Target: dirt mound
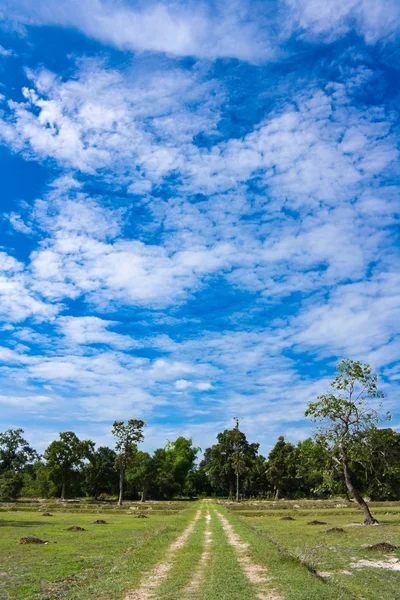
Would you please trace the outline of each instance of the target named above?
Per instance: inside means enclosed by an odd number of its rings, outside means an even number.
[[[97,519],[99,520],[94,521],[94,524],[107,524],[107,522],[106,521],[102,519]]]
[[[294,521],[295,519],[293,517],[289,516],[284,516],[280,518],[280,520],[289,521]]]
[[[85,529],[79,526],[72,526],[68,528],[67,527],[67,531],[85,531]]]
[[[19,543],[22,544],[48,544],[48,541],[43,540],[39,538],[33,537],[24,537],[22,538],[21,538]]]
[[[318,520],[314,520],[309,522],[306,524],[311,525],[328,525],[326,524],[328,523],[324,522]]]
[[[368,550],[373,551],[382,551],[391,552],[397,550],[397,546],[395,546],[387,542],[381,542],[367,547]]]
[[[343,528],[339,527],[332,527],[325,532],[328,533],[345,533],[345,530]]]
[[[45,517],[49,517],[53,516],[52,514],[48,512],[46,512],[42,513],[42,516]]]
[[[139,513],[135,515],[135,518],[148,518],[148,515],[147,515],[143,513]]]

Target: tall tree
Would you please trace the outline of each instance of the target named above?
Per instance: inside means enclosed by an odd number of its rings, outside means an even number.
[[[102,493],[111,494],[115,493],[118,489],[118,476],[115,469],[115,463],[117,455],[115,451],[105,446],[100,446],[97,450],[90,454],[88,463],[84,465],[83,471],[84,479],[84,488],[87,495],[97,497]]]
[[[364,490],[373,500],[385,500],[389,499],[394,500],[400,499],[400,434],[389,427],[381,429],[374,428],[362,435],[358,441],[353,453],[353,460],[360,465],[363,477],[362,484]]]
[[[39,457],[37,453],[22,436],[23,430],[19,428],[17,429],[10,429],[0,434],[0,496],[5,497],[15,498],[20,495],[23,485],[22,469],[29,463],[31,463]]]
[[[133,463],[128,472],[128,477],[135,482],[141,494],[140,502],[145,502],[154,481],[155,473],[155,467],[153,458],[149,453],[142,451],[137,451],[134,456]]]
[[[283,436],[279,436],[278,440],[268,457],[267,470],[266,469],[267,476],[271,481],[274,487],[275,499],[281,498],[284,492],[290,494],[293,490],[296,473],[296,448],[290,442],[286,442]]]
[[[52,441],[43,454],[48,467],[52,470],[53,479],[60,480],[61,486],[61,500],[65,501],[67,485],[74,471],[82,466],[85,459],[89,459],[94,450],[94,442],[87,440],[80,440],[74,432],[68,431],[59,433],[59,440]]]
[[[236,498],[239,499],[240,493],[240,475],[246,470],[250,468],[258,453],[259,443],[249,443],[244,433],[240,431],[238,421],[236,421],[236,426],[230,430],[225,430],[217,435],[218,443],[205,451],[203,460],[200,467],[205,470],[210,481],[213,486],[224,493],[228,492],[229,499],[232,499],[235,486],[236,488]]]
[[[333,449],[338,451],[347,489],[363,510],[365,524],[372,524],[378,522],[371,514],[368,506],[356,485],[350,469],[349,453],[358,436],[372,431],[383,417],[381,413],[381,404],[377,407],[372,405],[373,400],[385,397],[377,387],[378,376],[372,372],[370,365],[344,358],[337,366],[338,374],[331,383],[331,388],[326,394],[319,396],[317,401],[309,403],[305,414],[315,422],[321,423],[319,430],[319,434],[332,445]],[[388,412],[385,418],[390,418]]]
[[[146,424],[143,420],[131,419],[126,422],[122,421],[114,421],[113,426],[112,433],[116,439],[116,447],[117,453],[116,462],[116,466],[119,472],[119,496],[118,503],[121,507],[123,503],[123,494],[125,473],[126,469],[132,465],[137,448],[137,444],[144,440],[143,429]]]

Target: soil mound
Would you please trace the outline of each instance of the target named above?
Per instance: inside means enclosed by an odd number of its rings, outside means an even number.
[[[328,525],[326,524],[328,523],[317,520],[313,520],[309,522],[306,524],[311,525]]]
[[[46,512],[42,513],[42,516],[45,517],[49,517],[53,516],[52,514],[48,512]]]
[[[381,542],[367,547],[368,550],[373,551],[382,551],[391,552],[397,550],[397,546],[395,546],[387,542]]]
[[[85,529],[79,526],[72,526],[68,528],[67,527],[67,531],[75,531],[73,532],[80,531],[85,531]]]
[[[294,521],[295,519],[293,517],[289,516],[284,516],[280,518],[280,520],[289,521]]]
[[[139,513],[135,515],[135,518],[148,518],[148,515],[141,513]]]
[[[99,520],[94,521],[94,524],[107,524],[107,522],[106,521],[102,519],[97,519]]]
[[[47,544],[48,542],[39,538],[33,537],[25,537],[21,538],[19,543],[22,544]]]
[[[345,530],[343,528],[339,527],[332,527],[325,532],[328,533],[345,533]]]

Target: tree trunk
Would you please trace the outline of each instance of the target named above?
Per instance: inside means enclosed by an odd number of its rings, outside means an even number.
[[[276,487],[275,500],[279,500],[281,496],[281,490],[279,486],[277,485]]]
[[[123,502],[123,496],[124,476],[124,469],[122,468],[120,468],[119,479],[119,494],[118,505],[121,506],[122,506]]]
[[[363,511],[364,515],[364,524],[367,525],[378,523],[378,521],[372,516],[368,506],[364,499],[359,492],[352,483],[349,469],[348,464],[348,460],[347,451],[343,444],[340,448],[343,469],[346,486],[349,492],[354,498],[361,507]]]
[[[146,501],[147,493],[147,486],[144,486],[143,489],[141,496],[141,502],[145,502]]]
[[[231,481],[229,484],[228,500],[232,500],[233,496],[233,485]]]
[[[239,487],[240,483],[239,478],[239,472],[237,472],[236,475],[236,502],[239,503],[240,501]]]
[[[61,501],[65,501],[66,489],[66,481],[64,478],[62,482],[61,497]]]

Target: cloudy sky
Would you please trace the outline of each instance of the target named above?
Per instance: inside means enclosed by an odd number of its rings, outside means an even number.
[[[0,409],[1,429],[20,426],[40,450],[61,431],[71,429],[100,443],[111,443],[110,428],[114,419],[141,418],[148,422],[144,447],[150,450],[179,435],[191,435],[202,449],[213,442],[216,433],[239,417],[244,431],[267,452],[280,433],[297,442],[311,432],[303,414],[306,403],[324,391],[339,359],[346,357],[370,362],[380,375],[387,408],[394,412],[393,426],[399,429],[399,358],[400,286],[398,245],[400,4],[397,0],[250,0],[165,2],[117,0],[4,0],[0,5],[0,156],[2,209],[0,252]]]

